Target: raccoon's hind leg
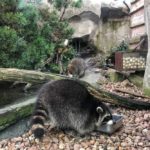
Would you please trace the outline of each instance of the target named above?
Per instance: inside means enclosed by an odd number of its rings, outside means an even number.
[[[35,138],[42,138],[44,134],[45,130],[44,128],[44,124],[48,117],[48,112],[46,108],[44,106],[40,101],[37,101],[37,103],[35,107],[35,110],[33,114],[31,122],[32,126],[32,133],[34,134]]]

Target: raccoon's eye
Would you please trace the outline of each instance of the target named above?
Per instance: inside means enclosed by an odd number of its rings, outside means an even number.
[[[104,118],[103,122],[107,122],[113,118],[109,115],[108,115]]]

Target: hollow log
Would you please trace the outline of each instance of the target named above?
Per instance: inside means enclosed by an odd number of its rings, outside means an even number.
[[[49,73],[43,73],[43,72],[27,70],[10,68],[0,68],[0,81],[22,82],[23,83],[38,84],[44,83],[51,80],[67,79],[68,77],[60,75]],[[137,109],[141,110],[142,109],[146,109],[150,110],[150,102],[139,101],[131,99],[118,95],[114,93],[109,92],[99,87],[93,86],[88,83],[87,82],[75,79],[71,79],[76,81],[79,82],[84,85],[91,94],[99,100],[103,102],[114,104],[132,109]]]

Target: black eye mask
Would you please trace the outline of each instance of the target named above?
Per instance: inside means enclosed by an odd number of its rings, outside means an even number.
[[[102,122],[102,124],[106,124],[108,121],[113,119],[112,116],[108,116],[110,115],[106,116]]]

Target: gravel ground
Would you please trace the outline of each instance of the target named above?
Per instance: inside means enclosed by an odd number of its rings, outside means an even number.
[[[86,137],[82,138],[77,138],[69,137],[71,136],[65,134],[61,131],[57,131],[53,129],[50,129],[48,125],[46,125],[47,131],[47,132],[43,139],[40,141],[34,138],[34,137],[31,133],[31,131],[19,137],[16,137],[11,139],[7,139],[0,141],[0,150],[60,150],[94,150],[150,150],[150,111],[142,111],[134,110],[136,111],[126,109],[124,108],[118,108],[114,106],[111,106],[114,113],[116,113],[124,115],[123,125],[124,126],[118,130],[120,131],[115,132],[113,135],[109,136],[105,134],[93,132],[91,135],[87,135]]]
[[[22,135],[22,136],[9,139],[7,139],[0,141],[0,150],[150,150],[150,111],[145,111],[131,110],[124,108],[110,105],[111,108],[114,114],[115,113],[122,114],[124,117],[123,121],[123,125],[120,129],[110,136],[102,133],[96,132],[91,133],[91,135],[88,135],[83,138],[75,137],[77,138],[69,137],[71,136],[65,134],[61,131],[57,131],[53,129],[50,129],[49,125],[47,123],[46,127],[47,131],[46,134],[42,140],[35,139],[33,135],[32,136],[31,131]],[[104,88],[114,93],[113,89],[117,87],[118,88],[125,88],[128,90],[133,90],[133,92],[136,92],[142,95],[142,93],[139,89],[125,81],[126,82],[114,84],[109,83],[104,85]],[[119,93],[121,95],[128,96],[128,94],[126,95]],[[143,101],[149,101],[147,99]],[[144,100],[140,98],[139,100]]]
[[[150,102],[150,98],[145,98],[147,97],[143,98],[138,96],[137,97],[130,94],[119,92],[114,89],[118,89],[128,91],[142,96],[143,95],[143,91],[139,88],[133,84],[128,81],[129,80],[125,80],[122,82],[113,83],[109,82],[107,83],[102,85],[104,89],[105,89],[113,93],[115,93],[119,95],[131,98],[137,100],[141,101]]]

